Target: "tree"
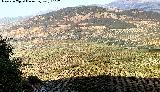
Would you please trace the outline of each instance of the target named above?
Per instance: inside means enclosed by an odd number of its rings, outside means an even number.
[[[0,92],[22,92],[21,80],[22,80],[21,74],[22,74],[20,70],[19,69],[20,65],[21,66],[20,60],[16,59],[17,58],[12,58],[11,60],[11,55],[13,55],[12,49],[14,48],[8,43],[7,44],[7,39],[3,39],[0,35]]]

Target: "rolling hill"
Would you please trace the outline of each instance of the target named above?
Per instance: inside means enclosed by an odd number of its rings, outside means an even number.
[[[48,92],[106,92],[118,92],[122,91],[132,92],[139,91],[150,92],[159,91],[160,87],[160,70],[159,72],[160,64],[160,56],[159,49],[157,52],[157,49],[153,51],[151,48],[156,48],[160,47],[160,14],[155,12],[150,11],[146,11],[135,9],[126,10],[116,9],[107,9],[100,6],[89,6],[69,7],[54,11],[48,13],[30,17],[30,18],[5,26],[1,29],[0,33],[4,37],[14,38],[10,41],[13,46],[15,54],[11,57],[18,57],[22,62],[22,67],[20,68],[23,74],[23,77],[27,78],[29,76],[37,76],[44,82],[43,85]],[[141,50],[142,47],[145,50]]]
[[[31,17],[30,18],[23,21],[21,21],[14,25],[7,26],[1,33],[4,37],[8,37],[13,38],[13,41],[32,41],[37,39],[48,40],[68,40],[83,40],[91,42],[102,42],[111,45],[115,45],[131,47],[148,47],[160,46],[160,38],[159,33],[160,29],[159,24],[160,14],[155,12],[151,12],[134,9],[128,10],[111,9],[107,9],[102,7],[94,6],[82,6],[78,7],[70,7],[51,12],[44,14]]]

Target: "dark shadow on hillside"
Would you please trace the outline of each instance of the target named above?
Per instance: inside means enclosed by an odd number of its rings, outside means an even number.
[[[44,82],[46,85],[47,90],[52,90],[48,92],[160,92],[160,78],[145,78],[127,77],[115,76],[111,76],[101,75],[103,76],[89,77],[75,77],[66,79],[52,80],[44,81]]]

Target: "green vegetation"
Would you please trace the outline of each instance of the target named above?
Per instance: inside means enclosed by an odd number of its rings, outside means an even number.
[[[0,40],[0,72],[3,76],[0,76],[0,91],[19,92],[21,88],[28,92],[32,92],[34,83],[34,82],[38,76],[42,80],[58,80],[76,77],[80,77],[84,76],[88,78],[92,76],[110,76],[110,78],[114,77],[119,76],[125,79],[130,77],[132,80],[132,76],[136,77],[141,80],[142,79],[138,77],[149,78],[160,78],[160,38],[159,15],[158,13],[135,10],[127,10],[122,11],[117,9],[113,10],[95,6],[82,6],[78,7],[69,7],[45,14],[35,16],[17,24],[10,26],[5,26],[6,30],[0,33],[5,36],[13,38],[11,43],[15,48],[13,52],[15,53],[11,58],[12,51],[12,47],[6,43],[6,40]],[[22,58],[22,64],[15,58],[20,58],[18,57]],[[75,88],[84,86],[89,87],[83,84],[80,85],[78,84]],[[24,78],[22,81],[21,74]],[[129,83],[124,85],[128,85],[131,82],[126,82]],[[83,83],[86,84],[84,80]]]
[[[13,49],[6,41],[6,39],[2,39],[2,37],[0,37],[0,92],[22,92],[21,85],[21,74],[22,74],[20,70],[19,71],[20,64],[19,60],[15,58],[10,59],[10,57],[12,54],[12,49]]]
[[[92,43],[81,41],[46,41],[46,46],[44,47],[31,49],[21,50],[17,50],[15,56],[20,56],[19,52],[23,58],[23,64],[27,66],[22,67],[22,70],[24,74],[24,76],[34,75],[38,76],[43,80],[65,78],[80,76],[91,76],[106,75],[110,74],[114,76],[127,76],[125,77],[133,76],[140,77],[155,78],[159,78],[160,76],[159,68],[160,62],[160,53],[158,52],[153,52],[143,51],[132,49],[126,49],[122,47],[114,46],[109,46],[103,43]]]
[[[111,29],[123,29],[132,28],[136,28],[136,25],[132,24],[133,23],[128,23],[124,21],[116,19],[110,18],[93,18],[91,19],[82,21],[82,23],[85,22],[83,23],[87,23],[93,26],[106,26],[110,28]]]

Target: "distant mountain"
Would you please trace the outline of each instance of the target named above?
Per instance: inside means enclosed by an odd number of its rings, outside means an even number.
[[[154,1],[148,0],[119,0],[112,2],[104,6],[109,7],[111,7],[121,9],[127,10],[126,9],[128,10],[129,9],[136,9],[148,11],[152,11],[160,13],[160,2],[158,1],[156,1],[152,0]]]
[[[0,18],[0,25],[1,25],[4,24],[2,25],[13,23],[11,22],[15,22],[26,18],[27,17],[23,17],[19,16],[20,17],[8,17]]]

